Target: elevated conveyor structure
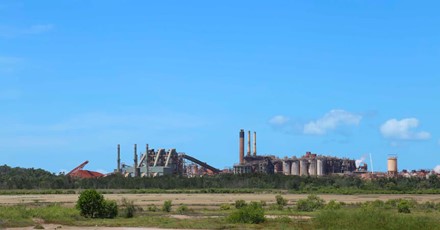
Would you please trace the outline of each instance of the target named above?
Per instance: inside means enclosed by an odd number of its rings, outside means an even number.
[[[184,153],[180,153],[179,155],[183,158],[188,160],[201,166],[205,168],[210,170],[215,173],[219,173],[222,171],[210,165],[205,162],[203,162],[199,160]]]

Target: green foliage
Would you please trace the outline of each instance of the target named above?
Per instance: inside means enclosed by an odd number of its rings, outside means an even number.
[[[248,205],[246,205],[235,211],[228,216],[228,221],[232,223],[258,224],[261,223],[265,221],[264,212],[264,210],[260,203],[256,202],[252,202]]]
[[[310,212],[323,208],[325,204],[324,200],[316,195],[312,194],[305,199],[299,199],[297,202],[297,210],[300,211]]]
[[[397,208],[399,213],[411,213],[410,208],[410,203],[406,200],[402,200],[398,203]]]
[[[76,208],[80,210],[81,215],[87,218],[113,218],[118,214],[117,206],[116,202],[112,201],[104,200],[103,195],[96,191],[97,190],[86,190],[81,193],[76,204]]]
[[[136,208],[133,202],[134,201],[128,201],[127,199],[123,198],[121,203],[122,209],[122,217],[126,218],[130,218],[134,217],[135,211],[136,213]]]
[[[327,210],[337,210],[341,209],[341,205],[342,207],[341,203],[334,200],[329,201],[327,204],[326,204],[324,208]]]
[[[183,214],[189,211],[189,209],[187,205],[181,205],[177,208],[177,212],[181,214]]]
[[[150,206],[149,204],[147,210],[151,212],[156,212],[158,209],[156,205],[152,204]]]
[[[286,206],[288,201],[280,195],[276,195],[276,204],[281,208],[279,209],[283,209],[284,206]]]
[[[226,203],[225,204],[221,204],[220,209],[221,210],[230,210],[231,209],[231,205]]]
[[[126,178],[121,175],[115,175],[99,178],[82,179],[78,178],[71,178],[65,175],[57,175],[41,169],[12,168],[5,165],[0,167],[0,190],[0,194],[13,194],[40,193],[44,194],[71,193],[76,189],[132,189],[136,193],[156,193],[160,192],[179,193],[187,192],[206,193],[253,193],[257,189],[287,189],[291,192],[296,193],[370,194],[374,193],[387,194],[440,194],[440,178],[434,174],[428,178],[379,178],[367,181],[362,180],[358,177],[333,175],[318,177],[303,177],[278,174],[244,174],[240,175],[222,174],[206,177],[187,178],[178,176],[165,176],[150,178]]]
[[[382,209],[376,209],[373,211],[360,208],[358,209],[325,210],[318,212],[313,221],[314,225],[314,229],[339,230],[349,230],[353,229],[360,230],[383,229],[399,229],[403,230],[422,229],[438,229],[438,217],[435,215],[426,215],[422,216],[418,215],[400,215],[391,211]]]
[[[235,203],[235,207],[236,209],[240,209],[246,206],[246,204],[247,206],[246,201],[242,200],[236,200]]]
[[[101,218],[113,218],[117,216],[118,214],[118,207],[116,202],[114,201],[108,200],[104,200],[103,203],[103,210],[100,215]]]
[[[164,202],[164,203],[162,207],[162,211],[167,212],[171,212],[172,202],[171,200],[167,200],[165,201]]]

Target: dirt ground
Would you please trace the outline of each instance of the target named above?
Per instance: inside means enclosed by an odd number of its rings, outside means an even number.
[[[124,198],[133,201],[135,205],[143,206],[145,207],[152,204],[159,206],[166,200],[172,200],[173,205],[185,204],[193,209],[217,207],[222,204],[227,203],[233,203],[237,200],[256,201],[265,201],[270,204],[275,202],[275,194],[106,194],[104,198],[112,200],[120,201]],[[50,195],[0,195],[0,205],[27,204],[25,205],[39,204],[58,203],[67,207],[73,207],[78,198],[78,194],[62,194],[58,195],[52,194]],[[352,203],[379,200],[384,200],[402,198],[412,198],[419,202],[431,201],[440,202],[440,195],[382,195],[378,194],[364,195],[343,195],[321,194],[320,197],[327,201],[331,200],[342,201],[348,203]],[[287,199],[291,204],[296,202],[296,200],[306,198],[308,194],[283,194],[283,197]]]

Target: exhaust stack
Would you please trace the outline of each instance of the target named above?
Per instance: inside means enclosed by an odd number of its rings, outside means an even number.
[[[248,131],[248,145],[247,156],[250,157],[251,155],[251,131]]]
[[[257,155],[257,143],[256,136],[256,132],[254,132],[254,144],[253,142],[254,146],[253,151],[253,156],[256,157]]]
[[[138,162],[137,149],[137,144],[134,144],[134,168],[133,166],[134,170],[134,176],[137,177],[138,177],[138,169],[137,171],[138,166]]]
[[[118,144],[117,147],[117,172],[119,173],[121,172],[120,157],[120,144]]]
[[[245,130],[241,129],[239,135],[239,162],[241,165],[244,164],[244,131]]]

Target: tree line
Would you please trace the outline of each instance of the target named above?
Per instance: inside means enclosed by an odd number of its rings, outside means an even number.
[[[40,169],[13,168],[5,165],[0,167],[0,189],[4,190],[13,189],[131,189],[159,189],[163,190],[180,189],[188,190],[193,189],[282,189],[300,193],[302,192],[307,193],[311,192],[324,193],[360,193],[364,192],[373,193],[440,193],[440,178],[436,175],[432,175],[428,178],[420,178],[416,177],[408,178],[401,177],[391,178],[380,178],[369,180],[364,180],[355,176],[343,176],[335,175],[319,177],[311,177],[289,176],[278,174],[271,175],[263,174],[246,174],[240,175],[226,174],[222,174],[189,178],[178,176],[165,176],[150,178],[141,177],[137,178],[127,178],[120,175],[112,175],[100,178],[86,179],[72,178],[65,175],[59,175]]]

